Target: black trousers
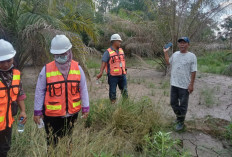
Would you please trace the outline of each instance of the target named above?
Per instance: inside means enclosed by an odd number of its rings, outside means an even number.
[[[78,117],[78,113],[69,117],[54,117],[44,116],[45,132],[46,130],[47,138],[47,142],[48,146],[51,145],[56,146],[58,143],[60,138],[61,138],[68,135],[69,136],[73,135],[72,134],[72,132],[74,125],[74,124]]]
[[[7,157],[7,154],[10,149],[11,142],[12,128],[7,127],[5,130],[0,131],[0,157]]]
[[[171,97],[170,99],[172,108],[177,117],[177,120],[180,122],[184,122],[188,107],[189,94],[188,89],[178,88],[180,87],[171,86]]]

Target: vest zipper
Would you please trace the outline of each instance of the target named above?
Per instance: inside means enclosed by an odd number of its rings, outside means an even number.
[[[7,92],[8,98],[7,106],[6,119],[6,129],[8,127],[9,119],[9,114],[10,100],[10,88],[7,88]]]
[[[66,102],[66,115],[68,112],[68,96],[67,83],[67,79],[65,79],[65,88]]]

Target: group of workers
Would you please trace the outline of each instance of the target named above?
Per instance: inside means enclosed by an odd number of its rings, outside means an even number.
[[[34,120],[36,124],[40,124],[43,119],[47,136],[47,146],[56,146],[61,138],[65,136],[72,136],[72,132],[80,111],[82,113],[81,118],[87,118],[89,111],[89,99],[87,85],[85,75],[79,63],[73,60],[72,49],[72,45],[69,39],[64,35],[57,35],[52,39],[50,52],[54,55],[54,60],[43,67],[39,75],[36,87],[34,105]],[[0,157],[6,157],[11,145],[12,125],[14,121],[14,117],[17,106],[20,108],[19,119],[23,119],[20,123],[25,124],[27,120],[24,101],[26,97],[22,87],[22,83],[19,70],[17,70],[14,64],[14,57],[16,52],[11,43],[0,38]],[[197,69],[197,63],[196,56],[192,53],[188,51],[189,45],[189,38],[183,37],[178,40],[178,44],[180,51],[175,52],[169,59],[168,52],[170,48],[164,49],[165,61],[172,66],[171,75],[171,99],[170,103],[177,118],[175,127],[177,131],[184,129],[184,122],[187,111],[189,94],[193,91],[195,77]],[[104,52],[100,72],[97,76],[97,80],[101,78],[105,69],[108,77],[109,91],[109,97],[113,105],[116,101],[116,90],[117,85],[121,91],[123,99],[127,99],[128,95],[126,74],[127,74],[125,55],[121,45],[122,40],[119,34],[115,34],[111,36],[111,47]]]

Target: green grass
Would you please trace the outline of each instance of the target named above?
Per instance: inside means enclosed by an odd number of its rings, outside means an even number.
[[[88,68],[88,69],[92,69],[97,68],[95,69],[100,69],[101,65],[101,59],[100,58],[96,56],[97,57],[91,56],[90,57],[86,57],[86,64]]]
[[[136,68],[134,67],[138,68],[144,66],[144,63],[146,67],[154,68],[158,70],[161,70],[162,69],[158,62],[161,62],[156,58],[141,58],[141,60],[138,60],[138,59],[134,57],[131,57],[126,59],[126,63],[128,68]],[[142,60],[144,61],[141,61]]]
[[[138,101],[129,100],[125,101],[119,101],[113,106],[108,99],[102,99],[90,102],[91,106],[90,114],[87,120],[81,119],[79,118],[74,129],[72,143],[70,147],[68,143],[70,140],[68,137],[61,140],[58,146],[50,151],[50,156],[55,157],[72,156],[70,157],[83,156],[98,156],[102,157],[119,156],[131,157],[134,156],[146,156],[147,153],[152,152],[157,152],[161,157],[164,152],[155,148],[157,146],[172,150],[181,150],[178,156],[182,156],[185,154],[179,146],[175,144],[175,145],[169,143],[171,140],[169,136],[165,143],[158,142],[153,148],[152,143],[148,144],[147,138],[151,138],[156,137],[158,132],[161,132],[166,138],[166,132],[169,132],[167,120],[159,105],[153,104],[151,100],[147,97],[143,97]],[[42,157],[46,156],[47,149],[44,129],[38,129],[32,120],[33,114],[33,96],[29,94],[26,102],[27,106],[26,109],[28,116],[28,121],[25,126],[25,131],[21,134],[17,133],[16,128],[17,123],[15,122],[13,127],[12,146],[8,157],[32,157],[30,156]]]
[[[216,101],[214,96],[215,90],[213,87],[212,89],[208,87],[205,87],[201,89],[200,94],[200,99],[202,104],[207,106],[208,107],[212,107],[215,103],[216,105]]]
[[[170,81],[168,80],[163,80],[160,84],[160,89],[169,89],[170,85]]]
[[[126,64],[127,68],[135,68],[136,67],[137,68],[143,65],[135,58],[133,57],[127,57],[126,60]]]
[[[198,67],[199,71],[208,73],[221,74],[226,74],[225,72],[226,70],[232,62],[232,52],[230,51],[218,51],[214,52],[209,52],[203,55],[198,57]]]
[[[149,82],[146,84],[147,88],[155,88],[156,86],[154,83],[150,82]]]
[[[155,96],[156,92],[153,88],[151,91],[151,96]]]
[[[145,58],[144,61],[149,65],[152,67],[156,67],[159,66],[158,61],[158,59],[153,58],[155,59]]]
[[[140,78],[132,79],[129,77],[128,78],[130,79],[126,80],[130,83],[139,84],[139,85],[147,83],[145,82],[147,81],[143,78]]]
[[[226,133],[225,137],[228,139],[232,146],[232,121],[226,128]]]
[[[177,149],[176,149],[178,145],[181,145],[181,142],[178,140],[173,140],[171,137],[171,132],[168,133],[162,132],[161,131],[151,136],[145,136],[146,145],[145,150],[145,152],[146,156],[163,157],[168,157],[166,156],[175,157],[180,157],[178,156],[186,157],[190,157],[191,155],[187,152],[183,150],[178,151]]]

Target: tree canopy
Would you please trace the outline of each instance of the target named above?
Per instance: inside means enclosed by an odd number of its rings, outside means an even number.
[[[57,34],[65,34],[71,39],[74,46],[74,54],[84,66],[84,54],[88,51],[87,47],[94,47],[100,51],[104,51],[109,45],[109,37],[114,33],[118,33],[123,37],[124,41],[123,46],[130,54],[134,53],[141,56],[154,56],[159,58],[163,62],[162,56],[160,53],[164,44],[170,41],[174,43],[173,50],[177,49],[177,41],[180,36],[189,36],[192,43],[207,42],[209,43],[216,39],[214,30],[217,29],[217,19],[232,3],[228,1],[218,0],[214,1],[208,0],[198,0],[194,1],[178,0],[121,0],[30,0],[0,0],[0,37],[12,42],[17,51],[16,60],[20,69],[30,60],[36,65],[43,64],[52,57],[49,55],[50,41]],[[221,26],[228,29],[227,23]]]

